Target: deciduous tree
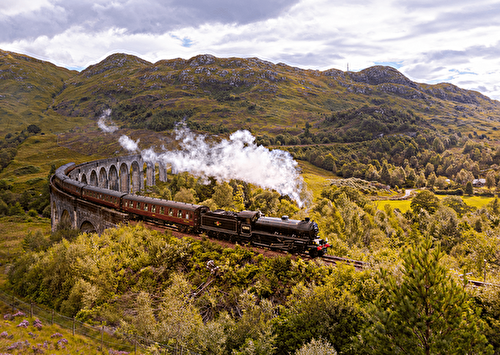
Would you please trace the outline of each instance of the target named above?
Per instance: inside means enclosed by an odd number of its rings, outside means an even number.
[[[439,206],[439,199],[431,191],[425,190],[418,193],[411,201],[410,206],[414,213],[419,213],[422,209],[427,211],[432,214],[436,211]]]

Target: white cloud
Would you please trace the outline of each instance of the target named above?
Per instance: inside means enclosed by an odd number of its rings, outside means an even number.
[[[14,1],[0,1],[0,14],[4,16],[11,16],[18,15],[22,13],[27,13],[32,12],[39,9],[43,7],[53,7],[48,0],[18,0]]]
[[[27,54],[68,67],[85,67],[101,60],[111,53],[122,52],[136,55],[151,62],[180,57],[185,59],[205,52],[220,57],[258,57],[275,63],[282,62],[299,67],[323,70],[333,68],[345,70],[348,62],[351,70],[360,70],[378,63],[399,63],[398,70],[417,82],[431,82],[448,81],[465,88],[478,90],[491,97],[500,99],[500,92],[497,87],[500,77],[500,44],[496,35],[500,30],[500,4],[495,0],[479,0],[474,2],[458,0],[451,3],[445,0],[419,1],[414,0],[398,1],[377,0],[367,1],[352,1],[306,0],[290,2],[282,0],[271,1],[255,0],[245,2],[244,8],[239,8],[229,0],[217,0],[206,4],[191,0],[161,2],[157,0],[118,0],[111,2],[84,0],[78,1],[40,0],[33,2],[33,8],[22,13],[15,12],[22,7],[13,6],[3,25],[4,35],[0,35],[0,48]],[[29,18],[34,30],[14,30]],[[35,19],[42,11],[47,14],[45,21]]]

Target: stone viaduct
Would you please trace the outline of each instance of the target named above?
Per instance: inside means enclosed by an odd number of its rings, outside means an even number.
[[[67,176],[76,181],[94,186],[125,193],[136,193],[144,189],[144,186],[152,186],[156,184],[155,177],[156,171],[160,181],[167,181],[167,166],[161,163],[155,163],[145,162],[140,155],[129,156],[105,159],[88,162],[75,166],[69,170],[67,165],[60,167],[56,173],[62,169],[67,171]],[[72,228],[79,229],[85,232],[93,232],[102,233],[105,229],[115,227],[120,223],[125,223],[128,219],[128,214],[80,199],[57,188],[51,179],[50,197],[51,201],[51,219],[52,231],[55,231],[59,222],[64,221],[71,224]]]

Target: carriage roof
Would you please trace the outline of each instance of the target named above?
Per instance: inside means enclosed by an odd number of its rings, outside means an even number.
[[[209,209],[207,206],[192,204],[181,202],[166,200],[161,199],[142,196],[134,195],[129,194],[129,195],[123,197],[124,200],[133,201],[144,203],[153,204],[159,206],[167,207],[185,210],[194,211],[201,208]]]
[[[126,195],[126,193],[118,191],[107,189],[100,187],[92,186],[87,184],[84,188],[84,190],[97,192],[103,194],[110,196],[118,197],[119,198],[125,195]],[[73,181],[78,183],[77,181],[73,180]]]

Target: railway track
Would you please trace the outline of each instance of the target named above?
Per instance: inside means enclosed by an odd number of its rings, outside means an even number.
[[[357,271],[360,271],[368,269],[372,267],[370,263],[352,259],[335,256],[326,254],[319,258],[325,263],[337,265],[342,264],[353,265]],[[201,240],[201,236],[192,234],[184,233],[157,223],[145,221],[141,221],[146,227],[160,231],[171,231],[173,235],[179,238],[186,236]],[[287,252],[278,250],[273,250],[256,246],[251,246],[251,250],[257,251],[267,256],[287,255]],[[500,285],[474,280],[468,280],[468,283],[475,287],[482,287],[489,286],[500,287]],[[230,242],[216,239],[210,239],[213,241],[220,244],[225,247],[231,247],[236,245]],[[306,254],[300,256],[304,259],[314,259]],[[137,223],[136,221],[131,223]]]
[[[370,268],[370,264],[366,262],[351,259],[330,255],[322,255],[322,260],[328,263],[337,265],[338,264],[345,264],[352,265],[354,266],[356,270],[362,270]]]
[[[331,255],[322,255],[319,259],[328,264],[344,264],[353,265],[356,270],[361,270],[369,268],[370,264],[365,262]],[[186,233],[181,232],[163,225],[148,221],[142,221],[143,224],[149,228],[161,231],[165,231],[167,230],[171,231],[173,235],[179,238],[186,236],[193,237],[197,239],[201,239],[202,238],[198,235]],[[282,250],[252,245],[251,246],[252,249],[274,255],[281,255],[288,254],[287,252]],[[223,245],[223,246],[236,245],[227,241],[216,239],[210,239],[213,241]],[[305,254],[301,254],[300,256],[307,259],[313,259],[309,255]]]

